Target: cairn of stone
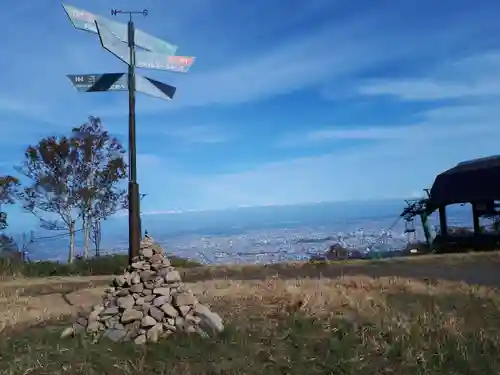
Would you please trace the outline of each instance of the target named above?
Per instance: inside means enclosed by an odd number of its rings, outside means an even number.
[[[198,334],[204,337],[208,337],[210,333],[222,332],[224,328],[220,315],[211,311],[209,307],[199,302],[193,293],[182,283],[179,272],[172,267],[162,248],[154,243],[151,238],[147,237],[141,243],[140,254],[126,270],[123,275],[115,277],[110,287],[106,291],[101,304],[94,306],[90,313],[80,313],[75,323],[63,331],[61,337],[66,337],[84,334],[91,335],[96,343],[100,338],[106,337],[115,342],[132,342],[139,344],[152,343],[180,331]]]

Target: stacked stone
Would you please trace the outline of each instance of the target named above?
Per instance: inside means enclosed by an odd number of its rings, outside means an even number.
[[[115,277],[111,286],[107,288],[101,304],[93,307],[90,313],[81,313],[74,324],[63,331],[61,338],[83,333],[92,335],[95,341],[104,336],[116,342],[123,342],[132,341],[138,344],[157,341],[179,331],[199,334],[205,337],[209,336],[208,332],[221,332],[224,328],[220,316],[205,305],[200,303],[191,291],[182,283],[179,272],[172,267],[169,261],[165,256],[162,249],[147,237],[141,244],[140,254],[126,270],[123,275]]]

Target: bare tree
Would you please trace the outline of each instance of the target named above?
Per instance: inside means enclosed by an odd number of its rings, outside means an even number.
[[[81,197],[79,203],[80,215],[82,219],[82,227],[84,239],[84,258],[88,257],[89,238],[96,244],[96,254],[99,250],[101,237],[101,220],[105,219],[124,207],[126,196],[126,190],[120,186],[121,182],[127,178],[127,166],[124,159],[126,151],[117,138],[110,135],[104,128],[100,119],[96,117],[90,117],[88,122],[72,130],[72,141],[78,146],[79,152],[78,174],[86,183],[81,192]]]
[[[15,168],[30,181],[20,191],[17,195],[24,209],[36,216],[40,221],[42,227],[49,230],[68,230],[70,237],[68,262],[72,263],[74,258],[76,223],[81,216],[77,206],[81,200],[82,190],[85,182],[79,172],[79,151],[72,139],[64,136],[60,137],[52,136],[41,139],[36,145],[29,145],[25,152],[23,163]]]
[[[18,251],[22,253],[22,257],[25,261],[29,260],[28,253],[29,247],[33,244],[35,240],[34,231],[30,230],[32,231],[27,232],[23,232],[19,238],[17,242],[16,240]]]
[[[8,205],[16,203],[14,199],[19,184],[19,180],[13,176],[7,175],[5,176],[0,176],[0,230],[4,230],[8,227],[7,218],[7,212],[2,211],[3,205]]]
[[[94,204],[91,219],[91,228],[90,237],[95,247],[95,255],[100,256],[100,246],[102,238],[102,221],[105,220],[120,210],[128,208],[128,197],[125,190],[119,190],[115,192],[110,191],[105,195],[100,197],[99,201]]]
[[[90,234],[90,237],[94,245],[95,251],[95,255],[96,257],[100,256],[100,248],[102,237],[101,224],[101,220],[99,219],[94,218],[94,220],[92,220],[92,226]]]
[[[0,253],[8,256],[12,259],[15,259],[19,261],[24,261],[28,260],[27,254],[30,246],[34,241],[34,231],[24,232],[16,239],[10,236],[3,234],[0,235]]]

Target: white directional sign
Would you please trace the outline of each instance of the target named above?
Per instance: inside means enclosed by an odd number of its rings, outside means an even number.
[[[67,75],[74,87],[81,92],[97,92],[120,91],[126,91],[128,87],[127,75],[123,73],[106,73],[104,74],[77,74]]]
[[[176,89],[175,87],[163,83],[150,78],[139,75],[136,75],[136,89],[137,91],[150,96],[165,100],[169,100],[173,99]]]
[[[136,51],[135,60],[136,67],[140,68],[161,70],[184,73],[187,73],[194,62],[195,57],[179,56],[169,56],[164,54],[146,51]]]
[[[104,74],[75,74],[67,75],[74,87],[80,92],[98,92],[121,91],[126,91],[128,88],[128,77],[127,73],[106,73]],[[136,91],[157,98],[165,100],[172,100],[176,91],[176,87],[139,75],[135,75],[136,87]]]
[[[97,20],[105,25],[115,37],[124,43],[128,43],[128,38],[127,25],[125,24],[110,20],[104,17],[96,15],[85,10],[79,9],[70,5],[63,4],[63,8],[76,29],[84,30],[96,34],[98,33],[95,22]],[[149,51],[153,51],[169,55],[175,55],[177,48],[177,46],[150,35],[140,30],[135,30],[135,45]]]
[[[120,41],[110,30],[107,24],[97,20],[96,19],[95,24],[99,37],[102,47],[108,51],[127,64],[130,65],[130,50],[128,46]]]
[[[180,56],[173,56],[162,53],[142,50],[135,50],[135,64],[137,68],[163,70],[183,73],[187,73],[193,64],[195,59],[194,57]],[[130,55],[128,47],[120,41],[120,39],[112,32],[107,23],[100,20],[96,20],[95,25],[103,48],[108,51],[127,64],[130,65]]]

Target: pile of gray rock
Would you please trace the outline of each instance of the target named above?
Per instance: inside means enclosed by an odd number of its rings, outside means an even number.
[[[111,286],[107,288],[101,304],[94,306],[90,313],[80,313],[75,323],[63,331],[61,337],[67,337],[79,334],[89,334],[97,341],[104,336],[116,342],[133,342],[137,344],[144,344],[148,342],[154,342],[180,331],[199,334],[207,338],[210,333],[222,332],[224,328],[220,315],[211,311],[209,307],[199,302],[195,295],[182,283],[179,272],[172,267],[162,248],[154,243],[151,238],[147,237],[141,243],[140,254],[122,275],[115,277]]]

